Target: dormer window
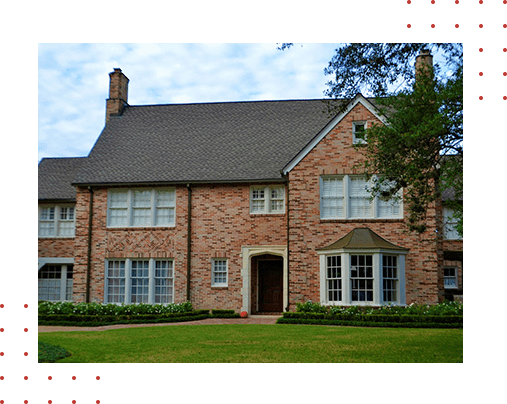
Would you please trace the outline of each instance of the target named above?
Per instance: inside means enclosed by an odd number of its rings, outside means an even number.
[[[353,144],[361,144],[366,143],[366,128],[367,126],[366,121],[355,121],[357,122],[353,122]]]

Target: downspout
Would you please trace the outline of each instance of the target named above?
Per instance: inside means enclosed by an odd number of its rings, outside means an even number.
[[[289,182],[288,175],[285,176],[286,182],[286,196],[287,214],[286,212],[287,218],[287,273],[287,306],[284,311],[289,311],[290,303],[290,267],[289,263],[290,251],[289,246],[290,248],[289,240],[290,230],[289,207],[290,207],[289,188]]]
[[[90,194],[89,212],[88,229],[88,235],[87,258],[87,263],[86,286],[86,303],[90,303],[90,289],[91,267],[91,253],[92,249],[91,245],[92,239],[92,225],[93,203],[93,197],[94,193],[91,187],[88,187]]]
[[[190,184],[187,184],[188,197],[187,218],[187,287],[186,291],[187,301],[191,302],[190,301],[190,293],[191,271],[191,210],[192,194],[192,190]]]

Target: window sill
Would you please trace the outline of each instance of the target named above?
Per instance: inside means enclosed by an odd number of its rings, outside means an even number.
[[[400,223],[404,222],[404,218],[357,218],[351,219],[353,218],[343,219],[330,219],[320,218],[320,222],[323,223],[355,223],[368,222],[387,223],[385,222],[394,223]]]
[[[284,213],[254,213],[250,212],[250,217],[275,217],[273,216],[283,217],[286,215],[284,211]]]
[[[170,230],[175,229],[175,225],[171,226],[159,226],[139,227],[107,227],[107,231],[143,231],[164,230]]]
[[[214,289],[220,290],[221,289],[228,289],[228,285],[212,285],[211,288]]]
[[[74,239],[75,237],[75,235],[71,236],[38,236],[39,239]]]

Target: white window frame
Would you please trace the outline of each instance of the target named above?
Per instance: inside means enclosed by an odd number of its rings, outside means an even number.
[[[286,197],[285,186],[283,185],[271,185],[263,186],[257,185],[259,186],[250,186],[250,214],[284,214],[285,212]],[[256,210],[254,212],[253,204],[254,206],[254,200],[264,200],[264,208],[262,211]],[[272,209],[271,202],[276,200],[277,201],[282,201],[283,209],[280,210],[276,209]],[[271,191],[274,190],[282,190],[282,198],[273,198]],[[254,198],[254,191],[263,191],[263,198]]]
[[[444,268],[444,289],[458,289],[458,267],[446,266]],[[445,270],[447,269],[453,269],[454,271],[454,275],[452,276],[446,276],[445,274]],[[447,284],[446,280],[447,280],[450,279],[454,280],[454,286],[450,285]]]
[[[214,287],[228,287],[229,272],[228,267],[228,259],[226,258],[213,258],[211,261],[211,286]],[[224,281],[218,282],[215,280],[218,273],[223,274],[225,274],[225,283]],[[218,267],[218,262],[225,262],[225,270],[222,270],[222,267]],[[216,270],[220,268],[220,271]]]
[[[323,220],[343,220],[366,219],[379,219],[394,220],[403,219],[403,201],[401,197],[397,203],[399,207],[399,214],[390,216],[381,216],[379,208],[380,202],[380,198],[377,196],[373,197],[370,203],[371,207],[371,216],[352,216],[351,195],[351,182],[355,179],[365,178],[364,175],[353,175],[345,174],[343,175],[322,175],[320,178],[320,218]],[[325,204],[326,197],[324,195],[324,181],[341,181],[343,192],[343,216],[339,216],[333,215],[325,216],[325,211],[327,207]],[[397,195],[402,195],[403,191],[401,189]],[[371,185],[371,179],[367,184]]]
[[[386,304],[401,306],[405,306],[405,258],[406,252],[376,249],[372,250],[366,249],[362,249],[346,250],[340,249],[336,250],[322,251],[318,252],[319,257],[320,275],[320,300],[322,305],[351,306],[380,306]],[[352,300],[351,269],[351,257],[354,255],[368,255],[372,256],[373,288],[373,301],[358,301]],[[383,296],[383,255],[397,256],[396,301],[384,301]],[[342,283],[341,295],[342,299],[338,301],[332,301],[329,299],[327,261],[327,257],[340,256],[341,262],[341,285]]]
[[[59,281],[54,283],[59,283],[60,290],[58,299],[48,300],[49,301],[72,301],[73,285],[73,275],[70,279],[67,274],[72,270],[73,274],[73,268],[68,268],[74,265],[70,264],[46,263],[44,266],[39,269],[39,272],[48,266],[49,267],[59,267],[60,271],[60,278],[53,278]],[[40,283],[44,283],[44,279],[51,280],[51,278],[43,278],[38,280],[38,287],[41,287]],[[39,300],[43,300],[40,295],[38,297]],[[70,299],[66,298],[70,295]]]
[[[459,234],[455,227],[459,221],[453,217],[454,213],[454,209],[444,206],[443,209],[443,235],[445,240],[460,240],[463,238]]]
[[[353,143],[354,144],[365,144],[367,143],[366,134],[362,137],[356,137],[356,124],[357,126],[362,125],[364,125],[364,131],[366,131],[367,127],[367,121],[355,121],[352,123]]]
[[[42,204],[38,206],[38,238],[71,238],[75,237],[75,229],[76,213],[75,204],[60,204],[56,205],[52,204]],[[49,235],[44,234],[43,236],[41,233],[41,223],[53,223],[53,233]],[[54,209],[54,214],[53,219],[43,219],[43,213],[44,209],[50,209]],[[62,219],[61,216],[65,209],[72,209],[73,215],[73,219]],[[71,234],[63,234],[63,226],[60,225],[64,223],[70,223]]]
[[[104,302],[106,304],[110,303],[117,304],[133,304],[141,302],[132,302],[132,262],[139,262],[148,261],[148,300],[143,303],[154,304],[169,304],[174,303],[174,282],[175,276],[174,263],[174,259],[170,258],[143,258],[135,259],[131,258],[121,259],[106,259],[105,263]],[[110,296],[108,292],[109,284],[109,279],[124,279],[123,283],[125,290],[123,295],[123,299],[118,299],[121,301],[109,301]],[[167,297],[166,302],[156,302],[157,295],[156,290],[157,287],[156,282],[157,279],[167,279],[169,284],[158,287],[166,287],[171,290],[171,294],[160,294],[158,295]],[[116,262],[123,262],[125,270],[124,276],[108,277],[109,262]],[[168,267],[168,273],[172,276],[162,277],[156,277],[156,262],[171,262],[170,268]],[[143,276],[135,278],[142,279],[147,278]],[[117,285],[111,285],[112,288]],[[134,285],[135,288],[140,285]]]
[[[120,228],[131,227],[135,228],[150,227],[175,227],[176,215],[176,191],[174,187],[167,187],[165,188],[143,188],[121,189],[108,189],[108,196],[107,221],[107,228]],[[144,192],[147,191],[151,193],[150,198],[150,207],[138,207],[134,206],[134,197],[136,191]],[[149,219],[148,223],[138,224],[134,224],[135,220],[135,215],[134,213],[136,209],[140,209],[149,210]],[[126,216],[126,224],[112,225],[112,210],[125,210]],[[115,194],[126,194],[127,198],[125,207],[120,207],[114,208],[112,205],[112,196]],[[157,214],[161,209],[172,211],[172,213],[168,216],[173,218],[169,223],[157,224],[158,217]],[[169,192],[171,196],[168,204],[158,205],[157,192],[161,192]]]

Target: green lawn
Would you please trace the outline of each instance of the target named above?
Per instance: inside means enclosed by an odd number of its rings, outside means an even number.
[[[216,362],[225,363],[300,362],[304,363],[399,362],[463,362],[463,330],[447,329],[362,328],[298,325],[244,325],[191,325],[133,328],[103,331],[39,333],[39,341],[64,348],[73,355],[62,359],[58,363],[75,362],[79,363],[98,362],[124,363],[128,362],[147,363],[154,362],[203,363]]]

